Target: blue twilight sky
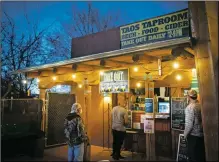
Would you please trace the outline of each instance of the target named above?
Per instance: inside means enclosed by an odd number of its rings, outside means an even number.
[[[71,1],[64,2],[54,1],[49,1],[45,2],[41,1],[37,2],[30,1],[26,2],[27,1],[21,2],[13,2],[7,1],[9,2],[2,2],[2,11],[7,12],[18,24],[22,31],[24,24],[25,20],[23,16],[25,12],[29,17],[29,21],[39,21],[41,26],[42,27],[47,26],[55,20],[62,22],[68,22],[68,14],[73,8],[73,6],[77,6],[77,10],[86,10],[87,2],[79,1],[81,2]],[[184,1],[152,1],[127,2],[111,1],[113,2],[103,1],[105,2],[93,1],[93,6],[99,10],[101,15],[106,15],[106,14],[115,12],[118,13],[120,18],[118,22],[115,23],[117,26],[127,24],[141,20],[157,16],[162,15],[176,11],[186,8],[188,8],[188,2]]]

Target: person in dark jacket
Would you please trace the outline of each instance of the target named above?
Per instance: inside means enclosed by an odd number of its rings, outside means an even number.
[[[205,156],[204,137],[202,124],[201,107],[197,99],[197,93],[195,90],[191,90],[188,92],[188,96],[189,104],[186,108],[185,111],[185,125],[184,136],[187,140],[188,146],[188,153],[189,161],[192,162],[194,161],[201,162],[205,161]]]
[[[68,160],[69,162],[72,161],[78,162],[79,161],[83,161],[84,151],[84,143],[87,139],[87,137],[85,131],[85,127],[81,118],[80,115],[82,112],[82,108],[80,104],[78,103],[74,103],[72,106],[71,111],[65,119],[64,124],[64,128],[65,136],[67,140],[68,148]]]

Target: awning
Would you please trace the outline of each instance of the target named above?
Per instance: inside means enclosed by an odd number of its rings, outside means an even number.
[[[61,66],[69,65],[82,62],[94,60],[101,59],[118,56],[126,55],[132,53],[157,49],[173,46],[175,46],[181,44],[191,43],[191,41],[190,37],[186,37],[184,38],[180,38],[164,41],[157,42],[143,45],[134,47],[117,50],[95,54],[90,55],[86,56],[69,59],[70,60],[61,61],[54,63],[37,66],[32,67],[23,69],[20,69],[12,72],[11,74],[26,73],[35,71],[39,71],[48,68],[53,68]]]

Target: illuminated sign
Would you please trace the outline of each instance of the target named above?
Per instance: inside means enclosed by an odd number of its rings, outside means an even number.
[[[119,70],[116,70],[106,71],[101,75],[100,76],[100,92],[103,93],[116,93],[125,92],[129,92],[129,86],[128,69],[123,69]]]
[[[120,27],[120,32],[121,48],[125,48],[134,46],[144,44],[172,39],[184,37],[188,37],[189,35],[189,24],[188,9],[185,9],[180,11],[166,15],[146,20],[128,25]]]

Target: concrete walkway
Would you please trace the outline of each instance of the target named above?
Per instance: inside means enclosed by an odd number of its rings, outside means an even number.
[[[67,146],[60,146],[58,147],[57,147],[45,149],[44,153],[44,157],[42,159],[34,158],[35,159],[25,156],[20,156],[13,158],[11,158],[4,161],[67,161]],[[111,153],[111,151],[107,149],[103,149],[102,147],[95,146],[91,146],[91,160],[89,161],[114,161],[110,155]],[[120,161],[146,161],[144,156],[141,154],[134,153],[132,157],[132,153],[128,151],[122,151],[122,156],[127,157],[123,160]],[[176,161],[166,158],[158,158],[157,162],[158,161]]]

